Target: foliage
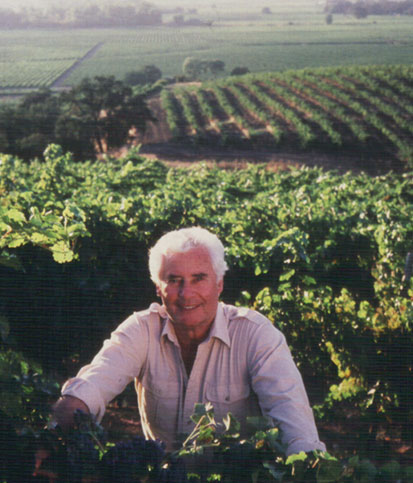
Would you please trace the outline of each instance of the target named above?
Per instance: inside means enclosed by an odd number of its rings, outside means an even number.
[[[353,2],[346,0],[328,0],[325,7],[325,11],[329,11],[333,13],[344,14],[351,14],[358,18],[365,18],[369,15],[412,15],[413,3],[411,0],[405,0],[401,2],[395,2],[387,0],[379,0],[366,3],[360,0]]]
[[[4,152],[18,155],[26,159],[35,156],[41,156],[48,144],[57,142],[74,153],[78,159],[104,152],[111,148],[120,146],[128,140],[132,127],[140,132],[144,131],[147,122],[154,119],[145,102],[145,93],[136,93],[128,86],[112,77],[96,77],[92,79],[87,78],[68,92],[57,95],[46,89],[31,93],[25,97],[17,106],[6,106],[0,109],[0,149]]]
[[[114,4],[109,4],[102,8],[96,4],[88,5],[82,8],[68,8],[65,6],[54,7],[46,10],[40,8],[22,9],[18,12],[8,8],[0,9],[0,27],[10,29],[35,28],[44,27],[48,28],[65,27],[79,28],[90,27],[114,27],[118,26],[127,27],[135,27],[139,25],[158,25],[162,23],[162,14],[157,8],[147,2],[143,2],[138,9],[132,6],[121,6]]]
[[[75,413],[75,428],[64,434],[58,427],[30,432],[16,433],[9,421],[2,414],[0,420],[2,432],[10,443],[2,448],[0,463],[0,476],[5,483],[17,481],[34,481],[45,476],[49,481],[82,482],[88,481],[103,482],[117,481],[127,483],[138,482],[177,483],[219,481],[228,483],[249,482],[312,482],[316,483],[341,482],[377,482],[381,481],[406,483],[410,481],[412,467],[401,467],[395,460],[378,465],[367,459],[363,459],[356,455],[348,459],[339,460],[326,452],[314,451],[286,456],[279,439],[278,428],[269,428],[264,420],[257,418],[250,418],[251,436],[242,440],[239,435],[239,423],[229,412],[222,422],[215,420],[213,408],[209,403],[205,405],[196,404],[192,418],[196,426],[179,449],[172,453],[167,453],[162,442],[145,440],[141,435],[115,442],[108,441],[107,433],[91,417],[79,411]]]
[[[230,75],[244,75],[251,72],[249,70],[247,67],[239,66],[240,67],[236,67],[231,71]]]
[[[185,76],[192,80],[197,80],[210,74],[212,77],[216,77],[220,73],[224,72],[225,68],[225,63],[221,60],[208,60],[200,59],[193,57],[187,57],[183,63],[182,69]]]
[[[39,364],[29,360],[19,352],[7,346],[3,342],[0,356],[0,384],[2,395],[0,406],[0,411],[3,416],[11,420],[18,421],[18,426],[31,425],[38,425],[42,422],[45,423],[49,414],[50,402],[58,397],[59,389],[59,385],[49,377],[45,376]]]
[[[234,172],[200,165],[189,170],[166,168],[163,164],[142,159],[136,151],[119,160],[107,158],[105,162],[77,164],[57,146],[49,146],[45,163],[36,160],[28,164],[11,156],[0,157],[0,181],[1,315],[7,318],[18,348],[26,355],[41,361],[45,367],[62,369],[65,361],[74,359],[86,363],[115,326],[133,310],[148,307],[156,292],[148,282],[147,250],[165,231],[191,225],[201,225],[212,230],[224,241],[229,268],[223,298],[227,302],[248,304],[268,316],[286,335],[320,417],[340,419],[352,413],[368,421],[365,432],[378,433],[381,422],[389,421],[404,428],[404,437],[410,439],[412,384],[411,356],[412,326],[411,281],[404,274],[406,255],[412,251],[413,228],[411,215],[413,194],[410,174],[389,174],[374,178],[365,175],[326,173],[319,169],[296,169],[274,173],[257,166]],[[360,430],[360,445],[367,434]]]
[[[124,80],[125,83],[132,86],[137,85],[153,84],[157,81],[162,77],[162,73],[160,69],[154,65],[145,65],[142,69],[135,71],[131,71],[126,74]]]
[[[89,154],[94,152],[103,153],[113,147],[121,146],[128,138],[130,129],[134,126],[137,131],[144,131],[146,122],[153,118],[142,97],[133,95],[131,88],[112,77],[97,77],[93,79],[85,79],[77,86],[72,89],[67,93],[62,93],[62,114],[56,124],[56,132],[58,139],[62,139],[65,146],[83,146],[85,142],[89,144]]]

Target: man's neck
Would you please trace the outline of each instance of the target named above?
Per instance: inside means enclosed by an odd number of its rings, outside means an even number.
[[[188,378],[191,371],[195,360],[199,344],[207,338],[211,327],[212,323],[207,327],[198,327],[191,329],[185,328],[183,331],[181,327],[175,326],[175,331],[181,351],[181,355],[187,372]]]
[[[184,363],[188,377],[189,377],[194,363],[196,358],[198,347],[200,342],[192,341],[188,344],[180,344],[181,353],[182,359]]]

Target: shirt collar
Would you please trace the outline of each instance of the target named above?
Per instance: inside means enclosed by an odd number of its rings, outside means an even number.
[[[179,344],[172,324],[169,318],[164,306],[157,303],[152,303],[149,309],[151,312],[155,312],[159,315],[162,320],[162,326],[161,339],[166,337],[173,343],[178,346]]]
[[[228,320],[227,322],[224,312],[223,305],[220,301],[218,305],[215,319],[213,323],[209,334],[206,340],[207,341],[214,337],[219,339],[229,347],[230,347],[230,339],[228,329]],[[168,316],[165,307],[160,305],[157,302],[150,305],[150,311],[157,312],[164,321],[163,328],[161,334],[161,338],[165,336],[169,338],[169,340],[175,344],[178,344],[173,325]]]
[[[228,329],[228,322],[226,318],[224,313],[223,304],[220,302],[218,305],[215,319],[210,331],[210,333],[207,339],[208,340],[213,337],[220,339],[223,342],[230,348],[230,339]]]

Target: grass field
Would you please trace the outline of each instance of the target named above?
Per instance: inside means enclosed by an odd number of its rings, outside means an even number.
[[[98,75],[114,75],[121,79],[128,71],[138,69],[147,64],[156,64],[162,71],[164,76],[174,76],[182,73],[182,63],[186,57],[191,56],[207,59],[221,59],[226,63],[226,75],[236,66],[246,66],[253,72],[278,71],[302,68],[357,64],[411,64],[413,60],[413,17],[371,17],[361,20],[346,16],[334,16],[333,25],[326,25],[323,4],[301,0],[295,0],[287,4],[279,1],[260,4],[236,4],[231,0],[215,6],[206,2],[182,3],[183,8],[199,6],[198,17],[205,20],[213,20],[212,27],[163,27],[132,29],[34,30],[16,31],[0,31],[0,89],[26,87],[51,86],[60,75],[77,61],[81,60],[65,81],[65,85],[70,86],[80,81],[83,77]],[[88,51],[99,43],[103,46],[88,58],[82,59]],[[272,15],[261,15],[263,5],[269,5]]]

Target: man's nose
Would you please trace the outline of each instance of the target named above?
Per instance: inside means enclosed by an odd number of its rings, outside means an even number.
[[[186,281],[182,281],[179,287],[179,294],[180,296],[185,298],[191,295],[192,291],[192,289],[190,283]]]

